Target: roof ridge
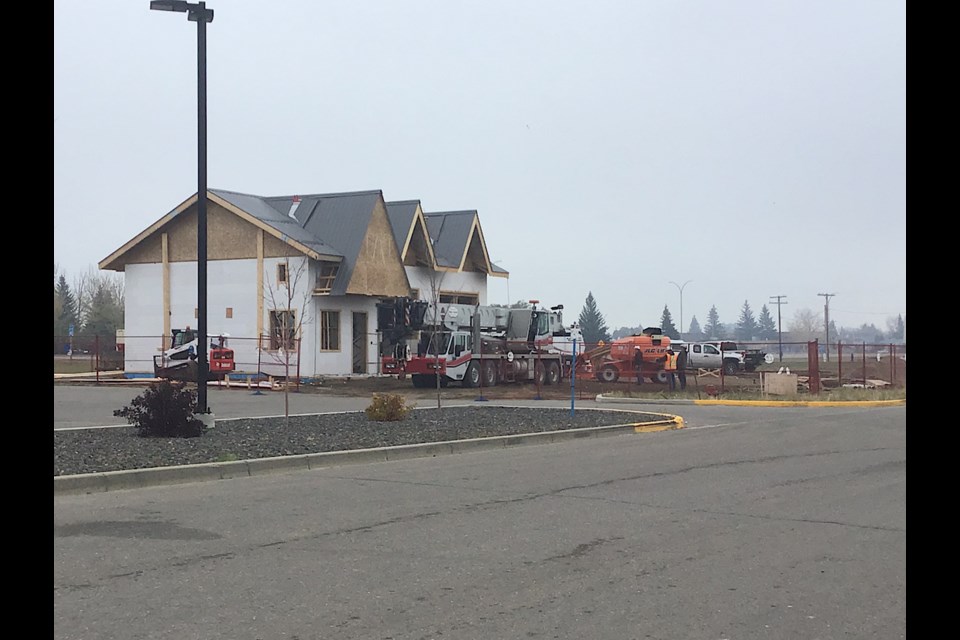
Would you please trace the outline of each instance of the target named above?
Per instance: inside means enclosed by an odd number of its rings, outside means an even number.
[[[259,198],[265,198],[259,195],[245,192],[241,192],[227,189],[223,189],[208,187],[207,190],[209,191],[220,192]]]
[[[268,196],[264,196],[265,199],[284,199],[296,197],[305,198],[321,198],[342,197],[363,195],[382,194],[382,189],[345,192],[323,193],[295,193],[287,195]]]
[[[456,210],[452,211],[428,212],[424,212],[424,216],[437,215],[469,215],[478,214],[477,210]]]

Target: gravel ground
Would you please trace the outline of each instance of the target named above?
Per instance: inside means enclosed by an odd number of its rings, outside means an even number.
[[[361,412],[289,417],[289,426],[283,418],[265,418],[218,420],[213,428],[197,438],[140,438],[133,427],[54,431],[54,476],[294,455],[519,434],[662,420],[661,414],[580,409],[571,417],[569,409],[488,407],[467,406],[414,410],[401,422],[374,422]]]

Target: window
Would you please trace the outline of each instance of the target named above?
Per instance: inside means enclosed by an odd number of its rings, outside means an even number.
[[[474,293],[452,292],[440,292],[439,299],[439,303],[451,303],[475,306],[479,303],[479,294]]]
[[[326,262],[320,262],[320,270],[317,277],[315,285],[315,293],[329,293],[338,274],[339,268],[339,263]]]
[[[277,281],[279,285],[284,285],[288,283],[288,272],[287,265],[285,262],[277,264]]]
[[[458,334],[454,336],[454,342],[453,346],[454,350],[454,355],[459,356],[463,351],[467,350],[468,346],[467,341],[468,336],[465,334]]]
[[[338,351],[340,348],[339,331],[340,323],[340,313],[337,311],[321,311],[320,316],[320,349],[324,351]]]
[[[296,324],[295,310],[272,310],[270,313],[270,349],[275,350],[282,348],[289,350],[293,349],[295,344]]]
[[[227,307],[225,313],[225,317],[230,320],[233,316],[233,308],[231,307]]]

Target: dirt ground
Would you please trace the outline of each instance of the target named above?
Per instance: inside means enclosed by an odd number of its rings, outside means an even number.
[[[834,388],[844,384],[862,383],[864,379],[888,382],[895,379],[892,387],[906,387],[906,362],[898,359],[894,371],[888,359],[878,363],[874,358],[865,361],[839,363],[842,380],[837,375],[837,362],[821,363],[820,377],[824,388]],[[379,377],[359,378],[326,378],[321,385],[312,388],[308,385],[301,386],[301,392],[332,392],[342,395],[368,397],[375,393],[398,393],[411,398],[431,398],[437,395],[437,388],[415,389],[409,379],[399,380],[395,377]],[[566,399],[571,397],[571,381],[565,378],[559,385],[542,385],[538,387],[531,383],[501,385],[491,388],[464,389],[457,384],[452,384],[440,390],[442,398],[475,399],[481,396],[492,399],[529,399],[539,397],[546,399]],[[659,398],[669,392],[667,385],[647,382],[639,386],[633,382],[604,383],[592,378],[577,376],[573,390],[577,398],[594,399],[597,395],[623,391]],[[725,390],[760,391],[760,371],[738,376],[723,376],[722,385]],[[698,392],[704,397],[708,397],[707,387],[721,387],[721,379],[715,375],[698,375],[692,371],[687,373],[687,394],[696,396]],[[790,373],[796,373],[803,379],[809,376],[809,370],[792,368]],[[768,365],[760,370],[774,374],[780,366]]]
[[[329,393],[357,397],[370,397],[376,393],[397,393],[409,398],[436,398],[437,388],[415,389],[409,378],[400,380],[395,377],[326,377],[321,384],[301,384],[298,391],[306,393]],[[820,363],[823,389],[835,388],[843,384],[862,384],[863,380],[893,382],[890,386],[896,388],[906,388],[906,362],[897,358],[894,369],[888,359],[878,362],[874,359],[839,363],[842,380],[837,377],[837,362]],[[441,389],[441,397],[448,399],[472,399],[485,398],[499,400],[524,399],[569,399],[571,395],[571,380],[565,379],[558,385],[537,385],[530,383],[519,383],[486,388],[465,389],[455,383]],[[707,398],[711,395],[708,391],[722,387],[725,391],[760,392],[760,372],[726,377],[721,381],[717,375],[698,375],[692,371],[687,374],[687,391],[683,396]],[[597,395],[628,391],[633,395],[663,397],[669,394],[667,385],[647,382],[639,386],[633,382],[604,383],[592,378],[578,375],[573,390],[577,399],[594,399]],[[137,385],[139,381],[129,380],[103,379],[102,384]],[[802,383],[810,371],[791,365],[791,372],[799,375]],[[93,380],[72,380],[54,381],[68,384],[92,384]],[[766,365],[760,370],[773,374],[779,369],[779,365]],[[150,382],[144,380],[138,384],[145,386]],[[674,396],[681,395],[679,391]]]

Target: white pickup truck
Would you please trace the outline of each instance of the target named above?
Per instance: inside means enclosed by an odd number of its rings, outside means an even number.
[[[742,371],[753,371],[765,361],[766,354],[758,349],[742,349],[733,341],[717,341],[682,343],[678,341],[674,341],[670,344],[675,348],[681,345],[686,345],[688,354],[687,361],[687,368],[722,369],[725,375],[733,375]]]

